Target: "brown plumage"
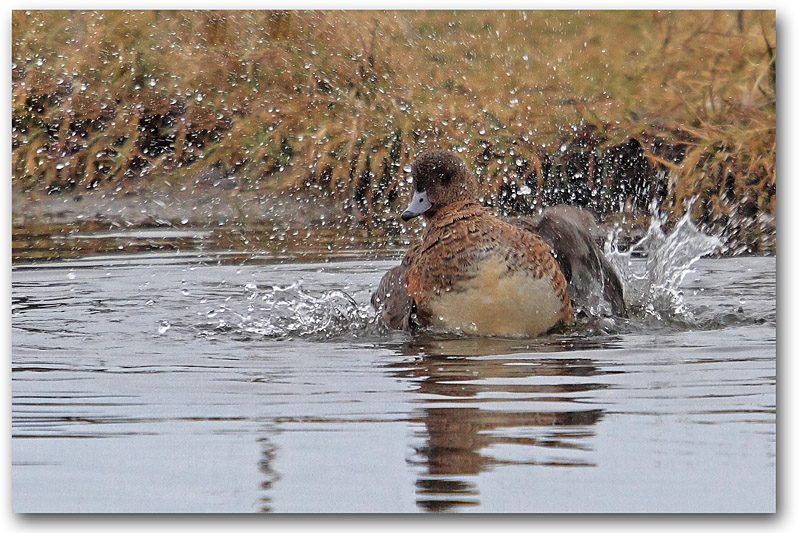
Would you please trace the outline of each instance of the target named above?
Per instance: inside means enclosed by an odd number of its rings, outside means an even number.
[[[384,322],[395,329],[413,329],[418,326],[475,334],[534,337],[559,325],[573,323],[574,315],[570,300],[570,288],[554,249],[535,232],[537,220],[523,219],[510,223],[495,217],[477,202],[477,181],[460,158],[448,152],[432,151],[421,155],[411,168],[416,191],[409,209],[403,213],[404,221],[422,214],[428,221],[421,240],[409,249],[400,265],[390,270],[382,279],[372,299]],[[591,239],[583,225],[576,224],[573,232],[568,220],[566,233],[582,244]],[[566,231],[560,218],[548,235],[557,237]],[[564,250],[564,259],[569,263],[568,250]],[[597,256],[596,245],[588,250]],[[546,217],[547,225],[554,221]]]

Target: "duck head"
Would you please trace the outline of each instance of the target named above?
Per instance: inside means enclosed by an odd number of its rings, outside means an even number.
[[[462,159],[451,152],[437,150],[425,152],[416,158],[412,166],[412,175],[414,186],[414,194],[408,207],[401,215],[402,220],[407,221],[420,215],[424,215],[428,219],[434,216],[440,208],[456,202],[474,200],[477,192],[477,181]]]

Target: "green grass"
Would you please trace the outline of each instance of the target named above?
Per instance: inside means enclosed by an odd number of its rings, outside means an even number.
[[[211,171],[234,178],[240,190],[316,195],[359,223],[377,227],[388,222],[407,191],[402,168],[426,148],[457,149],[478,173],[488,199],[525,182],[541,185],[533,195],[534,206],[545,203],[547,169],[569,167],[560,157],[561,147],[582,135],[581,149],[602,163],[604,155],[633,138],[642,143],[651,171],[668,173],[661,207],[677,217],[693,197],[696,218],[711,223],[738,213],[750,220],[762,213],[775,214],[776,113],[775,12],[537,11],[359,11],[355,12],[265,11],[14,11],[12,17],[12,186],[32,199],[48,193],[73,194],[95,189],[117,194],[134,194],[143,187],[175,193]]]

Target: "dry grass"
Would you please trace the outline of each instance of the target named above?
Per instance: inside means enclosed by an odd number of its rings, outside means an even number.
[[[775,84],[775,11],[687,12],[506,12],[502,11],[354,12],[14,11],[12,18],[12,148],[13,186],[33,198],[46,192],[96,189],[131,194],[145,186],[177,193],[215,175],[230,178],[239,190],[288,191],[316,195],[368,226],[385,224],[405,186],[402,169],[421,150],[432,147],[458,149],[480,175],[489,199],[512,198],[522,185],[534,186],[525,208],[569,198],[574,176],[564,174],[573,167],[559,155],[583,157],[579,170],[589,195],[612,190],[620,174],[611,156],[631,138],[638,140],[648,161],[644,180],[667,176],[657,199],[676,216],[693,196],[696,217],[712,224],[734,214],[750,220],[763,213],[775,214],[776,88]],[[636,210],[635,190],[621,191],[613,205],[588,202],[604,211]]]

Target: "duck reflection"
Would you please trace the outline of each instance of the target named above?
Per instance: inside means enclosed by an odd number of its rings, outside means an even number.
[[[263,480],[261,483],[261,503],[260,512],[266,513],[273,512],[272,492],[274,486],[280,478],[279,473],[274,469],[274,465],[278,450],[277,445],[268,437],[259,438],[262,450],[262,457],[259,463],[259,470],[263,476]],[[270,428],[269,434],[278,433],[274,428]]]
[[[429,511],[446,511],[461,506],[479,504],[478,480],[469,478],[494,467],[523,464],[556,467],[579,467],[594,466],[591,444],[595,426],[605,411],[596,407],[589,392],[607,387],[601,377],[609,373],[598,369],[591,359],[558,357],[553,352],[575,350],[575,346],[541,342],[483,338],[442,339],[419,337],[401,347],[402,354],[416,356],[411,362],[406,358],[390,365],[395,375],[418,383],[417,393],[421,406],[409,420],[421,424],[425,444],[417,449],[413,461],[424,468],[416,483],[418,506]]]

